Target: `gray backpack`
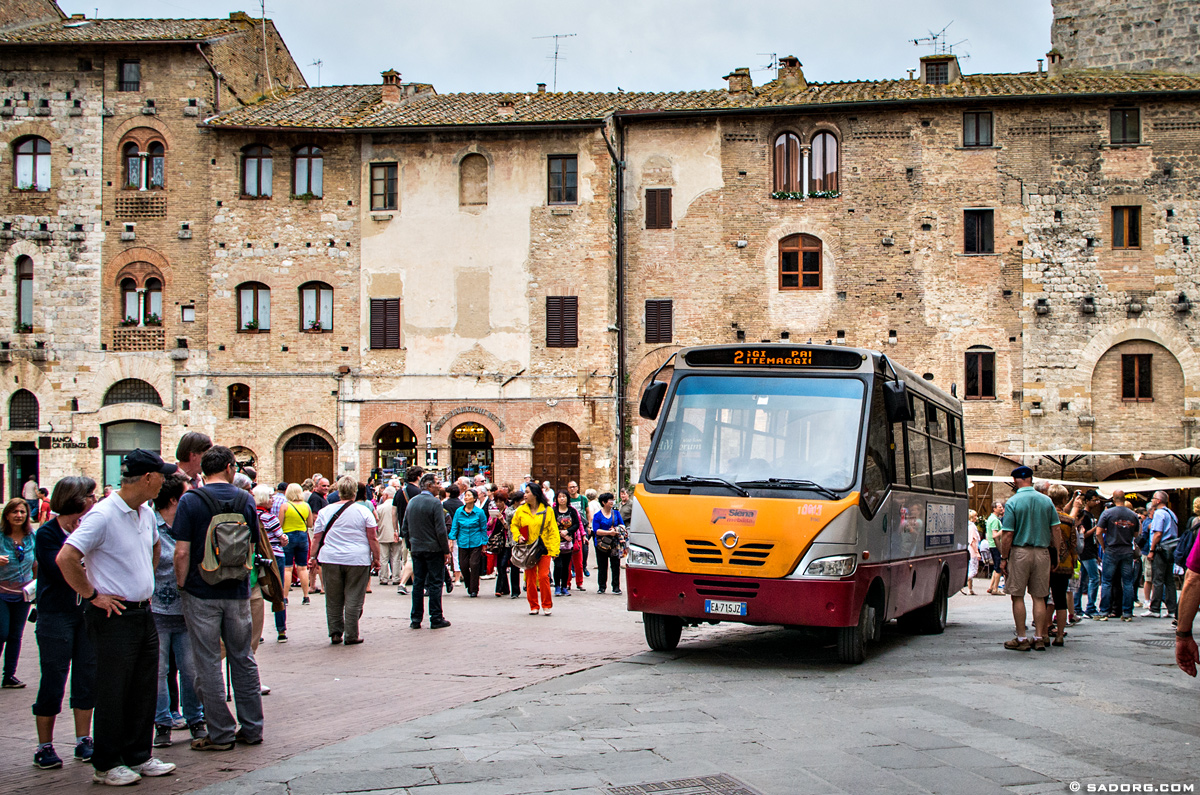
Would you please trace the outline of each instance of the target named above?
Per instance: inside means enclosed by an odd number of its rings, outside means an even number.
[[[249,496],[242,490],[233,500],[218,502],[204,487],[193,492],[204,501],[212,516],[208,526],[204,543],[204,555],[199,567],[201,578],[211,586],[232,581],[239,582],[248,580],[253,567],[254,549],[252,532],[243,512]]]

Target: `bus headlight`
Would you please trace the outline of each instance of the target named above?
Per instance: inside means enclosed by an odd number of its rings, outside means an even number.
[[[805,576],[844,577],[854,573],[856,566],[856,554],[849,554],[820,558],[809,563],[805,571]]]
[[[650,550],[642,547],[630,544],[629,549],[629,558],[628,563],[633,565],[648,566],[656,566],[657,562],[655,554]]]

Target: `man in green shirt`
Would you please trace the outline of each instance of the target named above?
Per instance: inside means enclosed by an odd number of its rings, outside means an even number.
[[[1000,566],[1001,558],[997,536],[1001,531],[1001,522],[1004,512],[1004,502],[995,500],[992,505],[992,512],[985,521],[986,538],[992,563],[992,576],[988,590],[988,594],[999,594]]]
[[[1056,508],[1050,498],[1034,490],[1032,469],[1022,465],[1011,472],[1017,492],[1006,502],[999,541],[1001,553],[1001,572],[1006,578],[1005,592],[1011,596],[1016,637],[1004,644],[1006,649],[1022,651],[1044,650],[1050,615],[1045,599],[1049,594],[1050,555],[1048,550],[1053,541],[1053,529],[1060,521]],[[1026,636],[1026,610],[1024,600],[1026,589],[1033,599],[1034,636],[1031,642]]]

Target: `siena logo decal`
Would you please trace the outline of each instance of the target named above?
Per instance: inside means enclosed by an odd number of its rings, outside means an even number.
[[[755,525],[757,510],[739,509],[734,508],[732,509],[713,509],[711,523],[714,524],[729,524],[750,526]]]

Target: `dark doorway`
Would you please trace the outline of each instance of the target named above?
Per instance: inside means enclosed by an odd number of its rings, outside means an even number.
[[[554,490],[565,489],[569,481],[578,481],[580,469],[579,437],[570,427],[562,423],[549,423],[538,428],[533,437],[532,477],[540,483],[548,480]]]
[[[21,496],[22,486],[31,475],[38,479],[39,469],[39,455],[35,442],[13,442],[10,446],[9,456],[10,490],[9,494],[13,497]],[[39,477],[38,482],[41,485]]]
[[[476,423],[466,423],[455,428],[451,435],[451,464],[453,477],[465,476],[469,479],[478,474],[483,474],[488,481],[493,481],[493,439],[489,431],[483,426]]]
[[[301,433],[291,438],[285,445],[283,451],[283,479],[289,483],[301,483],[316,473],[320,473],[332,482],[336,480],[334,469],[334,452],[332,446],[322,437],[314,433]]]

